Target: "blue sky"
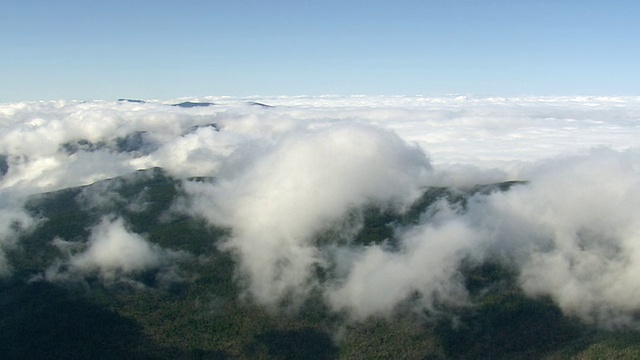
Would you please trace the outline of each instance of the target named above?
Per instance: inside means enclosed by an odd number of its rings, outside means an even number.
[[[636,1],[555,0],[417,1],[245,1],[131,1],[70,1],[3,0],[0,4],[0,102],[53,99],[167,98],[212,95],[250,96],[255,95],[439,95],[448,94],[495,95],[639,95],[640,73],[640,3]]]

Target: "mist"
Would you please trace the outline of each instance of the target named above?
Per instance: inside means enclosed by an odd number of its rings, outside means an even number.
[[[549,296],[565,314],[579,317],[582,321],[610,327],[637,327],[639,285],[635,274],[640,267],[640,154],[639,99],[627,97],[561,97],[481,98],[452,96],[436,98],[414,97],[279,97],[255,99],[212,97],[188,100],[214,104],[187,108],[172,105],[184,100],[135,102],[118,101],[13,103],[0,105],[0,215],[0,276],[11,277],[12,261],[8,249],[19,248],[19,234],[33,230],[43,220],[23,208],[30,196],[126,175],[141,169],[160,167],[180,183],[181,196],[170,211],[203,219],[209,226],[229,229],[228,237],[214,246],[236,259],[235,278],[245,298],[274,309],[285,303],[294,308],[316,292],[334,312],[346,313],[354,321],[391,314],[400,306],[435,310],[439,304],[463,305],[469,300],[460,273],[463,265],[498,259],[514,268],[519,286],[529,297]],[[145,234],[134,233],[122,218],[107,214],[91,227],[88,238],[77,247],[72,239],[47,239],[62,255],[42,273],[45,281],[74,281],[93,275],[108,283],[150,270],[168,271],[190,257],[148,242]],[[393,234],[382,242],[355,242],[366,209],[403,215],[430,186],[458,189],[513,180],[523,181],[507,191],[471,193],[464,206],[441,199],[422,211],[416,223],[390,225]],[[108,189],[83,194],[84,207],[107,209],[115,194]],[[252,105],[257,100],[272,107]]]
[[[185,255],[172,251],[168,251],[148,242],[143,235],[132,232],[128,229],[123,219],[106,216],[92,229],[86,245],[75,243],[56,237],[51,243],[65,254],[65,258],[61,258],[45,271],[45,278],[50,281],[80,280],[88,276],[96,276],[106,283],[112,283],[121,281],[134,282],[128,276],[160,268]]]

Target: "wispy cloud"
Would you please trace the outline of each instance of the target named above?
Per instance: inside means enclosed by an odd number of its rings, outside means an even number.
[[[129,231],[123,219],[106,216],[93,228],[86,244],[77,244],[61,239],[55,239],[52,243],[68,256],[59,260],[46,271],[45,278],[50,281],[73,280],[81,280],[88,276],[97,276],[107,283],[123,280],[129,280],[131,276],[139,275],[144,272],[170,266],[176,260],[182,258],[184,254],[164,249],[147,241],[143,235]]]

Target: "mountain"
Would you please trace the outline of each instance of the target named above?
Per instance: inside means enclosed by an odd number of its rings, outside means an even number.
[[[61,145],[60,150],[69,155],[75,154],[80,151],[89,152],[104,149],[119,152],[138,152],[147,154],[155,149],[153,145],[145,142],[144,138],[147,132],[143,131],[137,131],[122,137],[119,137],[106,141],[93,142],[89,140],[83,139],[65,143]],[[2,161],[0,157],[0,172],[2,169]]]
[[[193,102],[187,101],[189,102],[185,102],[173,104],[170,106],[174,106],[184,108],[204,107],[215,105],[214,103],[206,102]]]
[[[14,272],[0,281],[0,358],[94,358],[223,359],[230,358],[307,359],[373,359],[388,358],[429,359],[640,358],[640,334],[631,330],[609,330],[591,326],[564,314],[550,299],[527,297],[518,286],[516,270],[498,258],[481,263],[463,262],[460,280],[469,295],[469,304],[444,303],[432,309],[416,309],[410,299],[388,316],[375,316],[353,321],[348,314],[331,310],[318,291],[291,308],[286,302],[275,308],[258,305],[243,290],[242,277],[238,277],[236,256],[220,246],[233,230],[211,225],[180,210],[185,185],[216,182],[213,178],[175,179],[159,167],[83,186],[32,196],[25,207],[39,222],[35,228],[21,234],[17,247],[6,250]],[[352,241],[360,246],[385,243],[393,248],[395,227],[416,223],[425,212],[443,200],[464,210],[473,194],[509,191],[523,182],[508,182],[461,189],[438,187],[425,188],[421,197],[409,208],[401,212],[372,205],[361,210],[362,224]],[[316,241],[328,241],[327,232],[319,232]],[[319,283],[330,274],[318,274]],[[130,240],[124,246],[121,238]]]
[[[248,105],[253,106],[264,108],[271,108],[274,106],[263,103],[254,101],[250,101],[252,102],[247,102]]]
[[[143,100],[137,99],[132,99],[120,98],[116,100],[120,102],[136,103],[141,104],[147,103]]]

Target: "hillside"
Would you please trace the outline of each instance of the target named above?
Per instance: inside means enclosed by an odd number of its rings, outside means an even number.
[[[239,358],[296,359],[490,359],[640,358],[640,332],[605,329],[565,315],[549,297],[527,297],[517,284],[517,270],[498,256],[479,263],[470,258],[462,262],[458,279],[468,294],[466,303],[436,302],[432,308],[420,308],[419,293],[396,306],[390,314],[353,318],[348,312],[331,309],[319,289],[329,283],[337,269],[319,266],[308,298],[284,298],[275,307],[261,304],[248,295],[242,274],[237,272],[237,255],[220,246],[233,229],[213,226],[204,220],[179,210],[187,184],[216,182],[209,178],[175,179],[158,167],[121,177],[31,197],[26,205],[28,212],[39,220],[36,228],[23,230],[17,246],[6,250],[13,274],[0,280],[0,358],[106,358],[211,359]],[[382,243],[394,250],[396,229],[410,227],[437,210],[444,200],[463,213],[474,194],[509,191],[526,183],[510,182],[462,189],[427,187],[420,198],[407,210],[380,207],[375,203],[353,210],[353,217],[361,224],[348,240],[337,240],[329,226],[316,234],[314,242],[347,241],[353,248]],[[124,236],[137,247],[115,245]],[[110,257],[92,250],[99,248],[116,252]]]

